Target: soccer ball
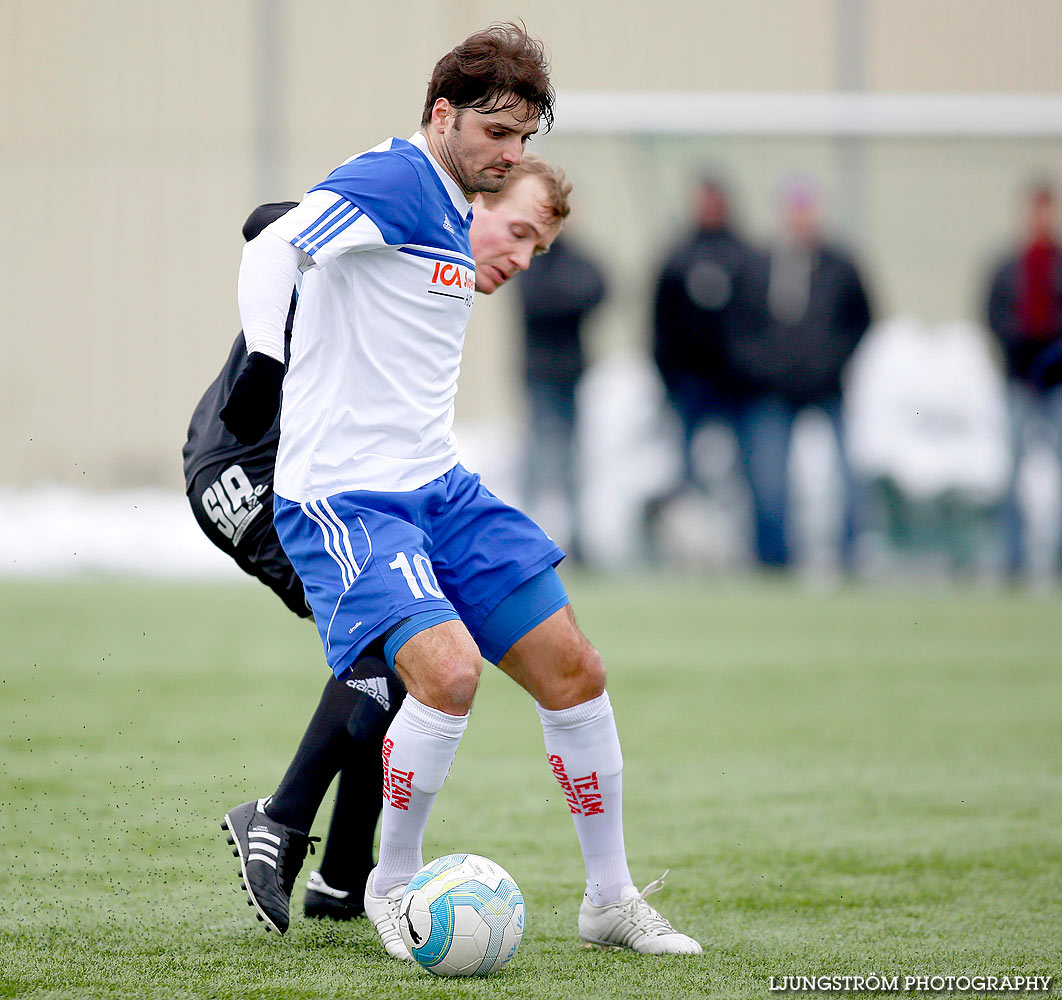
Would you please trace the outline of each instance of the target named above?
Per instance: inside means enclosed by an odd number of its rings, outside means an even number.
[[[502,867],[486,858],[472,854],[453,854],[436,859],[424,867],[411,879],[400,902],[400,934],[416,962],[439,976],[483,976],[499,971],[511,960],[521,942],[525,918],[523,897],[514,880]]]

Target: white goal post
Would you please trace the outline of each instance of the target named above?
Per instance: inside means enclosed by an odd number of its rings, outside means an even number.
[[[1062,96],[1047,94],[1018,95],[839,92],[732,92],[560,90],[557,99],[557,134],[655,133],[676,134],[887,136],[1062,136]]]

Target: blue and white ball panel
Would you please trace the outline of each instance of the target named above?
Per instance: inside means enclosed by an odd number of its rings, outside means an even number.
[[[402,934],[416,961],[436,974],[453,976],[486,975],[501,969],[514,955],[521,941],[524,925],[524,904],[522,894],[511,876],[494,862],[476,855],[456,854],[437,859],[419,872],[409,883],[402,901]]]

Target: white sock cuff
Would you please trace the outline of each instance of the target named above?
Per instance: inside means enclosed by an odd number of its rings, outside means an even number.
[[[405,715],[407,722],[424,733],[446,739],[460,739],[467,727],[469,714],[462,716],[453,716],[420,703],[411,695],[407,695],[399,711]]]
[[[598,697],[567,709],[557,710],[548,710],[536,703],[536,707],[543,724],[556,728],[569,728],[585,724],[607,716],[612,712],[609,696],[606,690]]]

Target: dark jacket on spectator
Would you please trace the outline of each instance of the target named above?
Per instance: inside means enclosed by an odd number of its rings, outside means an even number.
[[[844,368],[872,320],[867,294],[854,262],[836,246],[820,245],[802,255],[793,251],[788,261],[779,249],[755,253],[737,277],[735,298],[739,306],[728,325],[728,350],[731,367],[743,395],[777,394],[800,406],[839,395]],[[787,268],[791,274],[796,271],[791,294],[786,295],[784,274]]]
[[[565,237],[558,235],[548,253],[534,257],[530,268],[517,279],[525,328],[525,374],[528,379],[559,383],[577,381],[584,369],[584,355],[580,332],[583,321],[602,301],[606,290],[603,276],[596,263],[573,247]]]
[[[749,246],[728,228],[698,229],[674,247],[661,270],[654,299],[653,332],[653,356],[666,387],[672,390],[678,377],[691,375],[711,384],[721,392],[729,388],[730,378],[725,340],[728,313],[735,308],[735,274],[745,266],[750,253]]]
[[[1062,250],[1050,244],[1041,248],[1044,258],[1038,262],[1033,259],[1033,248],[1027,248],[1021,253],[1009,256],[1000,263],[991,278],[986,306],[987,320],[1002,349],[1008,377],[1031,383],[1040,381],[1037,370],[1051,353],[1057,353],[1062,343]],[[1043,284],[1039,297],[1031,294],[1029,274],[1040,271]],[[1034,300],[1044,298],[1042,303]]]

